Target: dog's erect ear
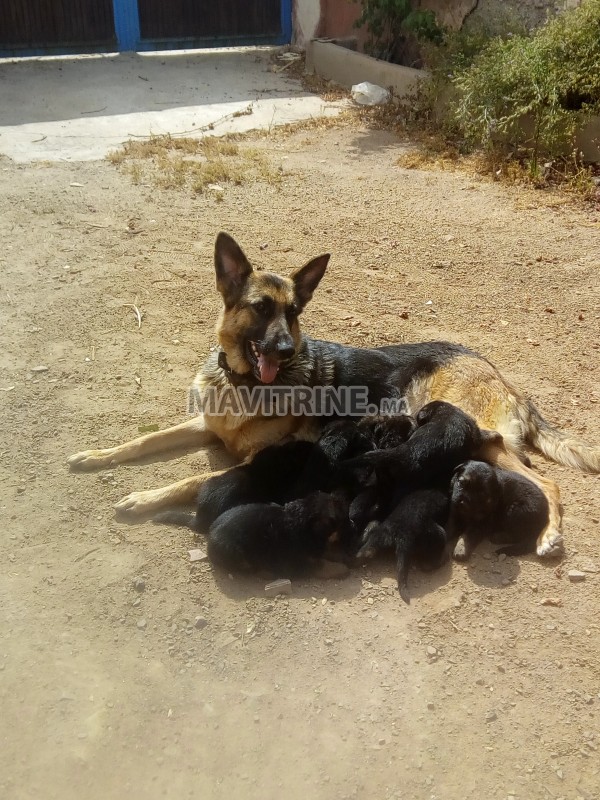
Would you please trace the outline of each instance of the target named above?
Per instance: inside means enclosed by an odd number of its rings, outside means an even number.
[[[291,277],[294,283],[296,295],[302,308],[310,301],[325,272],[328,263],[330,258],[330,254],[324,254],[313,259],[301,268],[294,272]]]
[[[216,282],[217,288],[222,296],[226,306],[230,307],[239,300],[246,280],[253,270],[251,265],[242,250],[233,238],[224,232],[219,232],[215,244],[215,260]]]

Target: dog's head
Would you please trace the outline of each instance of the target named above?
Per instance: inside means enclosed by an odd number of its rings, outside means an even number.
[[[301,343],[301,335],[298,317],[311,298],[325,272],[330,256],[326,254],[317,257],[295,272],[289,278],[266,272],[255,272],[242,250],[231,236],[221,231],[216,239],[215,254],[216,286],[223,299],[224,305],[217,324],[217,336],[231,369],[240,374],[252,373],[261,383],[270,384],[275,380],[280,369],[293,359]]]

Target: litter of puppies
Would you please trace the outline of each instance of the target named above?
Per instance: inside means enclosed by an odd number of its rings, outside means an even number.
[[[206,538],[206,555],[212,566],[230,573],[265,573],[276,579],[264,587],[267,596],[291,592],[290,578],[311,574],[324,576],[333,560],[350,567],[359,565],[383,551],[395,554],[399,595],[409,604],[408,575],[412,565],[433,571],[453,557],[464,562],[484,538],[502,546],[497,552],[515,556],[535,551],[536,539],[548,521],[548,501],[537,486],[521,475],[484,463],[482,453],[487,443],[499,441],[500,434],[479,429],[472,418],[450,403],[435,400],[422,408],[414,419],[406,414],[367,416],[358,420],[344,419],[326,423],[317,442],[293,441],[264,448],[253,459],[205,482],[199,492],[196,511],[168,511],[155,517],[156,522],[183,525]]]

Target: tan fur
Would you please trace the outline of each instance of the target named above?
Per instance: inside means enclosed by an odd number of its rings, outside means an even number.
[[[459,356],[430,376],[416,378],[409,386],[406,395],[410,413],[415,414],[424,405],[433,400],[442,400],[452,403],[473,417],[481,428],[498,431],[512,448],[519,450],[522,444],[524,432],[517,411],[523,401],[516,391],[502,378],[494,367],[485,360],[466,356]]]
[[[229,366],[236,372],[243,375],[251,371],[251,366],[246,359],[243,347],[239,345],[243,340],[243,335],[253,320],[253,313],[247,305],[268,295],[274,301],[277,314],[283,314],[286,307],[294,301],[294,286],[291,278],[282,278],[271,273],[260,273],[252,272],[248,279],[243,296],[239,302],[231,309],[223,308],[218,318],[216,329],[217,338],[221,347],[227,354]],[[297,347],[300,343],[301,335],[299,323],[295,320],[290,327],[290,332]]]

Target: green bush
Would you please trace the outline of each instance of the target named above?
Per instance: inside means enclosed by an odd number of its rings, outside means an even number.
[[[353,25],[358,28],[364,26],[369,34],[365,46],[366,52],[375,57],[388,61],[395,60],[406,37],[411,36],[418,40],[441,41],[442,30],[436,23],[435,15],[430,10],[413,10],[411,0],[354,0],[362,5],[362,13]]]
[[[459,70],[450,80],[456,92],[453,102],[455,118],[466,139],[474,146],[523,148],[528,151],[531,174],[537,174],[540,158],[551,159],[573,150],[575,131],[589,116],[600,111],[600,0],[583,0],[580,7],[566,12],[548,22],[530,36],[521,35],[491,41],[469,66]]]

